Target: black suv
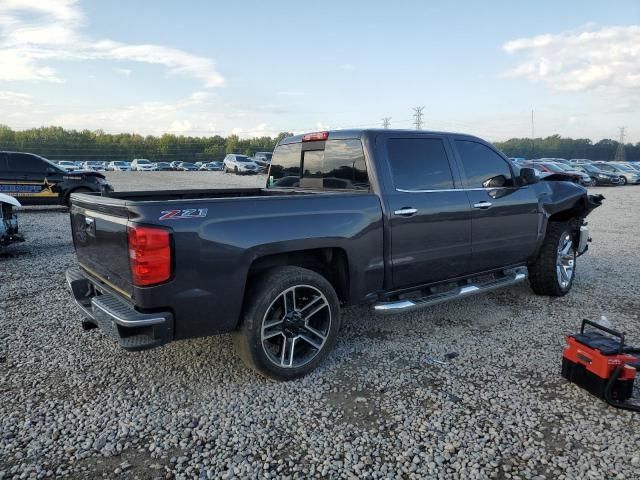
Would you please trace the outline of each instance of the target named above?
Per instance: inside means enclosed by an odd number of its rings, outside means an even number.
[[[107,183],[103,174],[92,171],[80,171],[68,172],[47,159],[35,154],[20,152],[0,151],[0,193],[5,193],[20,199],[21,203],[42,204],[59,203],[65,205],[69,204],[69,197],[72,192],[108,192],[114,189]]]

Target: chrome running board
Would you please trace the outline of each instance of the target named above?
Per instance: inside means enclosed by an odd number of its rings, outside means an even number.
[[[482,293],[517,284],[523,281],[527,278],[527,269],[523,267],[511,270],[508,274],[487,282],[478,284],[470,283],[465,284],[451,290],[445,292],[437,293],[414,299],[400,299],[393,301],[378,302],[373,305],[374,314],[391,314],[402,313],[427,307],[442,303],[456,299]]]

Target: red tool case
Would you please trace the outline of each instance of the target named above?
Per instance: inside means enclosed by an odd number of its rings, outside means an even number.
[[[562,374],[564,378],[580,386],[599,398],[603,399],[613,406],[638,411],[638,406],[624,403],[633,396],[633,387],[636,374],[636,369],[640,367],[639,348],[624,345],[624,333],[604,327],[588,320],[583,320],[579,334],[569,335],[566,339],[567,345],[564,350],[562,364]],[[596,329],[585,332],[586,325]]]

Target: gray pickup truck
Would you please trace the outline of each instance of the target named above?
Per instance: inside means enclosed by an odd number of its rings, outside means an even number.
[[[366,303],[378,314],[395,314],[515,284],[527,278],[535,294],[561,297],[570,291],[576,273],[576,258],[587,250],[588,230],[584,219],[603,199],[589,195],[584,187],[564,181],[540,181],[532,169],[519,169],[489,143],[469,135],[418,131],[352,130],[313,133],[286,138],[275,149],[264,188],[72,194],[71,221],[78,266],[67,271],[67,284],[85,317],[84,328],[98,327],[128,350],[143,350],[186,338],[233,332],[237,351],[246,364],[266,376],[283,380],[296,378],[314,369],[334,346],[340,328],[340,307]]]

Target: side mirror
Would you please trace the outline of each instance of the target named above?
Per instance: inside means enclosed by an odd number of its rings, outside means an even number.
[[[507,178],[503,175],[498,175],[493,177],[492,177],[484,181],[482,184],[484,188],[496,188],[503,187],[505,186],[507,182]]]
[[[528,167],[522,167],[520,170],[520,176],[519,174],[520,181],[519,183],[523,186],[537,183],[541,180],[536,174],[535,169]]]

